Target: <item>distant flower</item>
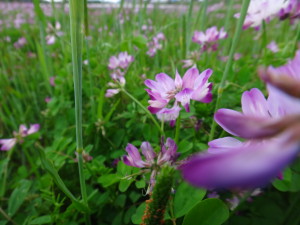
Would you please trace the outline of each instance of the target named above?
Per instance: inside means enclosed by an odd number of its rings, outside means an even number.
[[[64,35],[64,32],[61,31],[61,25],[57,20],[54,27],[53,26],[51,23],[48,23],[46,31],[47,31],[48,35],[46,37],[46,42],[48,45],[52,45],[54,44],[56,40],[56,36],[58,36],[59,37]]]
[[[279,50],[279,49],[275,41],[270,42],[267,46],[267,48],[273,52],[274,53],[278,52]]]
[[[207,29],[205,32],[201,31],[195,31],[193,37],[192,36],[192,41],[201,45],[202,47],[202,51],[216,51],[218,47],[218,40],[224,39],[227,38],[227,34],[224,30],[224,28],[221,28],[219,31],[216,26],[214,26],[212,27]]]
[[[108,67],[110,70],[119,69],[117,68],[125,69],[134,61],[134,57],[130,55],[129,56],[127,52],[120,52],[118,56],[114,56],[110,57]]]
[[[18,39],[18,41],[14,43],[14,47],[17,48],[22,48],[26,43],[27,45],[27,41],[25,37],[22,37]]]
[[[154,57],[152,56],[156,55],[157,51],[162,49],[162,47],[163,47],[161,42],[159,41],[165,40],[165,37],[163,33],[158,33],[157,35],[153,37],[151,41],[147,43],[148,49],[147,53],[145,53],[151,57]]]
[[[157,114],[158,118],[171,118],[171,121],[175,119],[178,115],[180,110],[179,103],[189,112],[190,99],[197,101],[205,103],[209,103],[212,99],[212,95],[211,91],[212,87],[212,83],[209,83],[208,80],[212,73],[212,69],[208,69],[200,73],[196,67],[193,67],[188,70],[182,78],[180,76],[177,71],[174,81],[171,77],[164,73],[157,74],[155,79],[155,81],[149,79],[145,81],[145,85],[151,89],[146,89],[151,99],[148,101],[150,105],[148,108],[151,113]],[[170,109],[167,108],[168,104],[172,103],[172,101],[175,101],[172,108]]]
[[[111,72],[110,75],[113,81],[108,83],[108,86],[113,88],[107,90],[105,96],[109,98],[119,93],[121,89],[120,88],[125,86],[126,81],[124,77],[130,64],[134,61],[134,57],[130,55],[126,52],[122,52],[117,55],[119,56],[114,56],[110,57],[108,67]]]
[[[0,150],[5,151],[7,151],[13,148],[17,142],[21,143],[23,142],[23,138],[34,133],[38,132],[39,128],[40,130],[40,125],[38,124],[33,124],[32,126],[31,124],[29,129],[24,125],[20,125],[19,130],[18,132],[13,132],[14,138],[6,139],[0,139],[0,143],[1,147]]]
[[[183,68],[187,68],[196,66],[197,60],[198,62],[200,58],[200,54],[199,51],[192,51],[194,52],[190,52],[187,58],[188,59],[182,60],[181,61],[184,65],[183,64]]]
[[[48,103],[52,100],[51,97],[47,97],[44,99],[46,103]]]
[[[51,86],[55,86],[55,79],[56,77],[55,76],[51,76],[49,80],[49,82]]]

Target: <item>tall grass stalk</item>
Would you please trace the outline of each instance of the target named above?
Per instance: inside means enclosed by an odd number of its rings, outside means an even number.
[[[80,0],[70,0],[70,17],[71,39],[72,58],[73,76],[74,85],[75,107],[76,133],[76,140],[78,157],[79,175],[81,191],[82,198],[85,205],[88,205],[87,193],[86,188],[85,179],[83,169],[83,155],[82,157],[83,149],[82,124],[82,56],[83,34],[83,27],[84,5],[84,1]],[[86,214],[86,224],[90,224],[90,220]]]
[[[233,62],[233,58],[241,33],[244,22],[247,12],[249,6],[250,0],[243,0],[240,16],[234,35],[229,54],[229,57],[225,67],[224,73],[223,73],[221,81],[219,85],[217,98],[214,113],[218,109],[220,104],[226,79],[227,79],[230,70]],[[216,122],[213,120],[209,137],[210,142],[214,137],[214,134],[216,126]]]

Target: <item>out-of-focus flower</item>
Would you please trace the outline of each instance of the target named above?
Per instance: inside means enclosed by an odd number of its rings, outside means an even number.
[[[189,112],[190,99],[197,101],[205,103],[209,103],[212,99],[212,83],[209,83],[208,80],[212,73],[212,69],[208,69],[200,73],[196,67],[193,67],[188,70],[182,78],[180,76],[178,72],[176,72],[175,80],[166,74],[162,73],[156,75],[156,81],[150,80],[149,79],[145,81],[145,85],[151,89],[146,89],[151,99],[148,101],[150,105],[148,108],[150,112],[158,115],[161,114],[172,114],[172,117],[177,117],[180,109],[178,102]],[[165,109],[172,100],[176,100],[172,109]]]
[[[299,88],[300,82],[300,50],[298,50],[294,59],[289,61],[288,62],[287,64],[277,68],[275,68],[271,66],[265,71],[264,70],[260,70],[259,74],[264,81],[278,88],[292,96],[299,98],[300,98],[300,92]]]
[[[279,83],[278,79],[275,83],[272,77],[280,77],[285,76],[299,84],[299,52],[297,52],[295,59],[278,68],[269,67],[267,73],[268,79],[265,79],[268,83],[269,96],[267,100],[258,89],[253,89],[244,93],[242,97],[242,109],[243,113],[227,109],[221,109],[216,112],[215,119],[222,128],[233,135],[249,139],[243,142],[231,137],[217,139],[209,143],[210,147],[206,153],[201,153],[190,158],[181,167],[185,179],[196,186],[211,188],[252,188],[264,185],[272,179],[279,176],[281,171],[297,156],[300,150],[300,95],[289,95],[289,92],[284,93],[285,89]],[[274,87],[279,87],[281,91]]]
[[[51,86],[55,86],[55,78],[57,77],[53,76],[52,76],[49,78],[49,82]]]
[[[14,47],[17,48],[22,48],[26,43],[27,45],[27,41],[25,37],[22,37],[18,39],[18,41],[14,43]]]
[[[165,37],[163,33],[158,33],[157,35],[153,37],[151,41],[147,43],[148,49],[147,53],[145,53],[151,57],[156,56],[154,55],[158,52],[157,51],[162,49],[162,47],[163,47],[161,42],[159,41],[165,40]]]
[[[52,45],[54,44],[56,40],[56,36],[58,36],[59,37],[64,35],[64,32],[61,31],[61,25],[57,20],[54,27],[52,27],[54,26],[50,23],[49,22],[46,30],[48,34],[46,37],[46,42],[48,45]]]
[[[33,124],[32,126],[31,124],[29,130],[24,124],[20,125],[19,130],[18,132],[13,131],[14,138],[6,139],[0,139],[0,143],[1,147],[0,150],[5,151],[7,151],[13,148],[17,142],[22,143],[24,138],[25,137],[34,133],[38,132],[40,128],[40,125],[38,124]]]
[[[289,5],[288,3],[287,7],[281,9],[279,13],[279,16],[281,20],[288,18],[290,18],[291,22],[293,23],[295,19],[299,18],[300,16],[300,1],[298,0],[289,0]]]
[[[185,179],[192,184],[199,187],[212,188],[250,188],[262,186],[278,175],[296,156],[300,149],[299,133],[300,131],[299,127],[290,129],[270,140],[260,141],[250,140],[236,146],[234,142],[219,143],[219,152],[209,153],[201,153],[190,158],[180,168]]]
[[[279,15],[280,11],[284,10],[288,8],[291,1],[292,0],[251,0],[247,13],[244,24],[243,28],[245,29],[249,27],[251,27],[258,28],[263,22],[264,21],[268,22],[269,21],[273,18]],[[239,13],[234,16],[239,19],[240,15],[240,14]]]
[[[155,153],[150,143],[148,142],[143,142],[140,147],[143,155],[145,159],[143,161],[138,149],[134,145],[130,144],[127,145],[126,148],[127,155],[123,157],[123,161],[126,165],[135,167],[149,169],[145,171],[147,172],[150,168],[151,173],[150,186],[148,192],[152,190],[155,182],[155,177],[158,172],[162,166],[167,165],[173,165],[179,156],[179,153],[177,153],[177,146],[174,140],[167,138],[166,142],[162,143],[160,151],[158,154]]]
[[[267,46],[268,49],[274,53],[278,52],[279,50],[279,49],[275,41],[271,41],[273,42],[270,42]]]
[[[110,57],[108,67],[111,71],[112,70],[120,68],[125,69],[134,61],[134,57],[130,55],[126,52],[120,52],[118,56],[114,56]]]
[[[190,53],[187,59],[183,60],[180,61],[184,64],[183,67],[183,68],[187,68],[195,66],[197,61],[199,61],[200,57],[200,52],[198,51],[194,51]]]
[[[52,100],[51,97],[47,97],[44,99],[46,103],[48,103]]]
[[[218,45],[217,41],[221,39],[225,39],[227,37],[227,33],[225,32],[223,26],[219,31],[216,26],[214,26],[212,27],[207,29],[205,32],[201,31],[195,31],[193,37],[192,36],[192,41],[201,45],[202,47],[202,51],[216,51],[218,47]]]

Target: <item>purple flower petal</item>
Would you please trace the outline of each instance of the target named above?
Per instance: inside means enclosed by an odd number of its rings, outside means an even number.
[[[17,141],[17,139],[16,138],[12,138],[10,139],[0,139],[0,145],[2,145],[0,149],[1,150],[3,151],[7,151],[13,148],[15,145]]]
[[[183,85],[182,84],[184,90],[186,88],[193,89],[194,87],[195,81],[199,75],[199,72],[197,68],[195,67],[191,67],[193,68],[188,69],[186,73],[185,74],[182,79]]]
[[[123,160],[126,165],[140,168],[145,167],[146,163],[141,159],[141,156],[137,148],[131,144],[128,144],[125,150],[127,151],[128,155],[123,157]]]
[[[185,89],[181,91],[175,95],[176,100],[182,104],[188,113],[190,111],[189,108],[189,107],[191,96],[193,92],[193,90],[186,88]]]
[[[229,137],[225,137],[223,138],[216,139],[212,141],[211,141],[208,143],[209,147],[208,152],[211,153],[222,153],[222,152],[230,150],[241,147],[243,144],[244,143],[240,141],[235,138]]]
[[[239,112],[233,110],[227,109],[219,109],[215,114],[214,118],[217,123],[226,131],[231,134],[245,138],[257,138],[269,136],[278,132],[273,128],[269,126],[272,124],[278,122],[276,119],[268,119],[255,117],[251,116],[247,116]]]
[[[244,114],[249,116],[260,117],[265,117],[269,118],[270,116],[268,109],[267,101],[262,93],[259,89],[255,88],[254,88],[249,91],[244,92],[242,96],[242,109]]]
[[[148,162],[151,162],[149,163],[153,162],[154,159],[156,155],[152,147],[149,142],[143,142],[141,145],[142,152]]]
[[[30,125],[30,128],[27,132],[27,136],[28,135],[38,132],[40,128],[40,125],[38,124],[32,124],[34,125]]]
[[[293,136],[295,133],[291,132],[286,132],[272,141],[258,142],[253,142],[231,150],[217,154],[204,153],[193,156],[179,168],[182,172],[184,179],[193,185],[199,187],[203,187],[208,189],[217,188],[253,188],[265,185],[272,179],[276,177],[282,169],[294,159],[300,149],[299,137],[297,141]],[[299,128],[297,132],[299,133]]]

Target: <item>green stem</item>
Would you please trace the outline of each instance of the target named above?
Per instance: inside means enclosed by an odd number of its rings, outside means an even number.
[[[206,21],[206,13],[208,4],[208,0],[204,0],[202,3],[201,8],[201,15],[200,26],[200,30],[201,30],[205,29],[206,25],[205,27],[206,23],[205,25]]]
[[[162,136],[164,136],[164,132],[161,128],[159,124],[152,114],[149,111],[146,107],[142,105],[140,101],[139,101],[133,96],[124,89],[122,89],[120,90],[124,93],[140,106],[146,113],[148,116],[153,122],[160,132]]]
[[[181,118],[180,113],[176,121],[176,125],[175,136],[175,143],[178,144],[179,136],[180,132]]]
[[[70,0],[70,16],[71,38],[72,57],[73,75],[74,85],[75,107],[76,133],[76,140],[78,156],[79,178],[80,180],[81,194],[85,205],[88,206],[87,194],[86,189],[85,179],[83,169],[83,159],[82,155],[83,151],[82,123],[82,54],[83,36],[82,25],[83,27],[84,7],[84,1],[80,0]],[[86,224],[91,224],[89,217],[86,215]]]
[[[297,31],[295,36],[294,45],[294,50],[295,52],[298,48],[298,41],[300,37],[300,23],[298,23],[297,26]]]
[[[233,57],[239,40],[243,25],[246,15],[250,1],[251,0],[243,0],[240,16],[238,23],[233,39],[229,54],[229,57],[225,67],[221,82],[220,82],[218,90],[218,94],[217,98],[214,113],[219,108],[220,102],[225,84],[225,82],[227,78],[233,62]],[[216,123],[213,119],[213,121],[209,138],[210,142],[214,137],[214,134],[216,126]]]

